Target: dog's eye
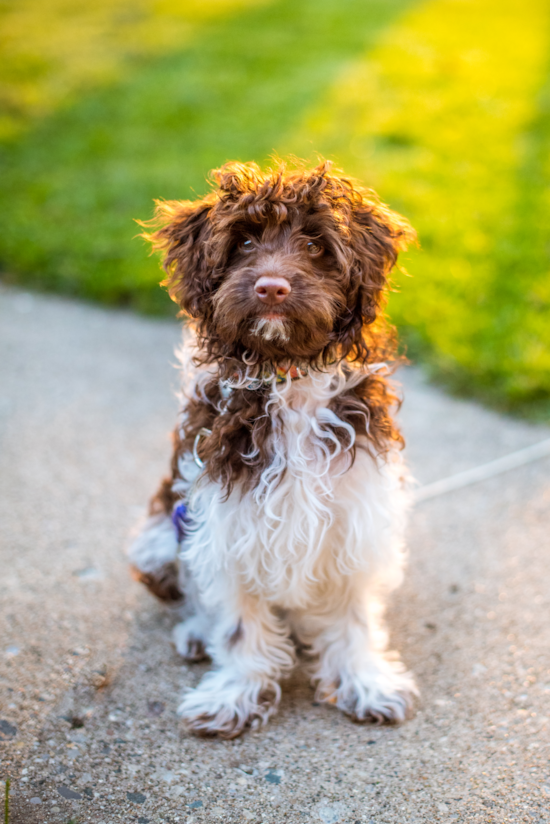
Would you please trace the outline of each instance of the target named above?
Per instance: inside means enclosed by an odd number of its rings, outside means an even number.
[[[249,239],[247,239],[242,241],[239,245],[239,248],[243,251],[247,252],[252,250],[253,246],[253,242]]]
[[[312,256],[316,256],[320,255],[323,251],[323,247],[315,242],[311,241],[307,243],[307,249],[308,253]]]

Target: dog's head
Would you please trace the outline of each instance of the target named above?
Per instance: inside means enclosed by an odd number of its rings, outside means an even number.
[[[163,283],[184,312],[196,321],[199,338],[209,359],[237,360],[249,363],[325,362],[346,357],[365,361],[372,355],[376,338],[383,335],[378,319],[388,277],[399,252],[415,236],[408,222],[378,202],[374,194],[343,178],[331,174],[328,161],[311,170],[286,171],[284,165],[265,174],[254,164],[229,163],[212,173],[217,189],[196,202],[158,202],[156,232],[146,236],[165,253],[164,266],[168,276]]]

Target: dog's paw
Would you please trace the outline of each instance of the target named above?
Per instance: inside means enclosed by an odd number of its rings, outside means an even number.
[[[378,723],[399,723],[404,721],[411,712],[414,699],[418,694],[418,690],[411,675],[398,669],[389,670],[384,669],[355,675],[347,673],[340,678],[337,684],[320,683],[317,689],[317,700],[332,705],[341,710],[355,721],[360,723],[369,722]]]
[[[207,635],[204,619],[198,616],[194,616],[174,626],[173,634],[173,641],[177,651],[184,659],[190,662],[198,662],[209,657],[206,651]]]
[[[279,685],[273,680],[243,680],[242,676],[223,670],[208,673],[196,689],[187,692],[178,710],[190,730],[196,734],[204,736],[216,736],[226,739],[236,738],[248,727],[256,728],[266,723],[270,716],[276,711],[281,693]]]

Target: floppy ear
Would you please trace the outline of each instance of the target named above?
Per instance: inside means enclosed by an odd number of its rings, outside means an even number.
[[[397,260],[399,252],[405,250],[410,242],[416,239],[415,232],[405,219],[381,204],[364,201],[353,209],[351,227],[351,244],[354,254],[354,274],[358,287],[358,297],[356,309],[361,315],[363,325],[368,325],[375,320],[387,286],[389,275]]]
[[[155,217],[149,225],[161,227],[152,233],[144,233],[143,236],[152,243],[153,249],[165,252],[163,267],[167,274],[161,285],[166,287],[172,299],[180,306],[182,310],[193,318],[204,318],[209,311],[209,296],[213,290],[211,279],[212,266],[208,258],[208,243],[212,230],[210,215],[213,204],[209,197],[197,202],[185,201],[157,201]]]
[[[399,252],[407,248],[408,243],[416,239],[415,232],[407,221],[399,215],[376,201],[359,196],[353,204],[349,221],[349,244],[352,260],[351,265],[347,312],[338,331],[339,342],[344,350],[358,358],[366,357],[368,353],[364,337],[364,327],[371,325],[378,317],[383,303],[390,273],[397,260]]]

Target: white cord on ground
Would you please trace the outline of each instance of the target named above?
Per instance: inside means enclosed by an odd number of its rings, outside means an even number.
[[[414,492],[414,502],[418,503],[479,482],[496,476],[536,460],[550,456],[550,438],[498,459],[474,468],[421,487]]]

